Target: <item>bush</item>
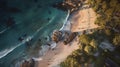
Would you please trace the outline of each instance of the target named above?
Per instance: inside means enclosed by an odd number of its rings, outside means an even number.
[[[117,46],[120,46],[120,34],[116,34],[114,38],[113,39],[113,44]]]
[[[89,36],[84,34],[85,35],[81,35],[79,38],[79,41],[84,44],[87,45],[90,43],[91,39]]]
[[[92,39],[92,42],[91,40],[90,44],[95,50],[97,48],[98,44],[98,42],[94,39]]]

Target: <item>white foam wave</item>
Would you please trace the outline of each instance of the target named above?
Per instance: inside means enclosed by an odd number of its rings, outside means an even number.
[[[57,45],[54,41],[51,45],[51,49],[54,49]]]
[[[37,58],[33,57],[33,59],[36,61],[40,61],[44,59],[40,58]]]
[[[5,49],[5,50],[0,52],[0,58],[4,57],[5,56],[9,53],[15,49],[13,48],[9,49]]]
[[[65,26],[67,23],[70,13],[70,11],[68,11],[67,15],[64,21],[64,23],[60,30],[63,30]]]
[[[0,60],[2,58],[11,52],[15,49],[23,44],[28,41],[32,39],[32,36],[30,36],[28,37],[16,46],[15,46],[11,48],[6,49],[0,52]]]
[[[49,22],[48,24],[47,22],[47,24],[43,26],[38,29],[37,30],[33,35],[34,36],[42,29],[52,22],[54,20],[55,16],[53,17],[52,18]]]
[[[7,28],[3,29],[5,30],[0,31],[0,35],[1,34],[8,30],[9,29],[11,28],[9,27]]]

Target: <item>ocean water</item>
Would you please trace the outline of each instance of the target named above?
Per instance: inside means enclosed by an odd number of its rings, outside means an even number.
[[[36,53],[34,49],[31,48],[35,47],[36,43],[38,43],[38,40],[44,41],[39,44],[38,51],[40,46],[41,45],[45,45],[43,44],[47,41],[44,39],[48,39],[49,41],[50,34],[51,36],[53,30],[58,29],[60,29],[63,25],[66,20],[68,13],[52,7],[51,5],[57,3],[61,1],[61,0],[27,0],[11,0],[13,1],[7,0],[0,0],[1,3],[3,3],[2,7],[0,4],[0,18],[1,16],[0,23],[0,67],[15,67],[14,65],[19,61],[21,61],[25,59],[27,59],[34,56],[33,54]],[[15,23],[12,25],[8,27],[6,25],[6,19],[10,18],[8,17],[12,17]],[[15,7],[19,8],[20,12],[11,12],[7,9],[11,7]],[[18,38],[23,37],[23,41],[18,40],[20,39]]]

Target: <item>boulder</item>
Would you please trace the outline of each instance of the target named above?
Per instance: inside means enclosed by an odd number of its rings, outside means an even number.
[[[73,42],[73,40],[77,35],[79,33],[76,32],[74,32],[69,35],[67,35],[67,39],[66,37],[63,42],[65,45],[71,42],[72,40]]]
[[[58,30],[54,30],[52,36],[51,35],[52,40],[56,42],[56,43],[60,41],[62,37],[62,32]]]
[[[26,61],[26,60],[22,63],[20,67],[35,67],[35,62],[32,58],[30,61]]]

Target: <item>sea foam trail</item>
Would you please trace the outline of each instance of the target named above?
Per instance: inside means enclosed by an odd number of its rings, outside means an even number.
[[[9,27],[7,28],[6,28],[1,31],[0,30],[0,34],[4,33],[5,32],[9,29],[11,28]]]
[[[24,40],[16,46],[12,47],[13,48],[6,49],[0,52],[0,60],[2,58],[11,52],[18,47],[30,40],[42,29],[47,25],[51,23],[55,17],[55,16],[49,21],[50,22],[41,28],[37,29],[37,31],[31,36],[29,36]],[[7,30],[6,28],[5,32]],[[0,34],[1,34],[1,33],[0,32]]]
[[[42,51],[41,49],[40,54],[42,54],[43,56],[47,53],[45,52],[50,48],[48,47],[45,45],[43,46],[42,47]],[[68,11],[66,18],[65,17],[64,23],[61,29],[59,30],[63,30],[64,28],[65,23],[66,24],[69,17],[70,12]],[[52,49],[53,49],[58,45],[54,42],[50,42],[51,46],[49,47]],[[41,58],[36,59],[38,58],[34,59],[37,61],[41,61],[43,59]]]
[[[18,45],[8,49],[6,49],[0,52],[0,60],[2,58],[11,52],[15,49],[23,44],[28,41],[32,39],[32,37],[30,36],[28,37],[24,40],[22,41],[23,42],[18,44]]]
[[[0,34],[1,34],[7,31],[7,30],[9,30],[11,27],[7,27],[1,31],[0,31]],[[14,25],[17,25],[21,23],[16,23]],[[22,22],[21,22],[22,23]]]

